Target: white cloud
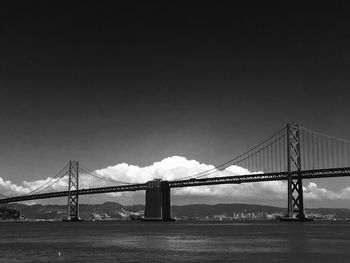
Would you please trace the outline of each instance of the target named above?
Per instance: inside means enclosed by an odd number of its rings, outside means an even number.
[[[350,187],[345,188],[339,191],[338,193],[328,190],[325,188],[318,187],[316,183],[312,182],[308,182],[310,183],[305,187],[303,187],[304,197],[305,199],[316,200],[349,200],[350,198]]]
[[[247,202],[258,203],[265,200],[266,202],[280,200],[286,200],[287,183],[283,181],[269,181],[271,182],[250,183],[235,185],[224,185],[176,188],[172,190],[172,199],[185,200],[189,203],[193,200],[201,200],[206,203],[209,200],[214,200],[230,202]],[[142,183],[156,178],[160,178],[164,180],[173,180],[194,175],[207,170],[214,169],[213,165],[201,163],[195,160],[189,160],[183,157],[177,156],[172,156],[164,159],[149,166],[141,167],[124,163],[111,166],[94,171],[100,176],[118,181],[134,183]],[[337,192],[330,191],[325,188],[319,187],[315,182],[310,182],[303,187],[305,200],[317,201],[328,200],[350,200],[350,187],[347,187]],[[19,186],[3,179],[0,176],[0,194],[10,196],[24,195],[50,181],[50,177],[43,180],[31,181],[32,182],[25,181]],[[127,192],[123,193],[114,193],[95,195],[90,195],[88,198],[84,197],[85,202],[96,202],[110,200],[123,203],[143,203],[144,198],[143,193],[137,192]],[[225,176],[232,175],[249,174],[250,172],[244,168],[237,166],[231,166],[221,171],[216,171],[209,176]],[[47,191],[62,191],[67,189],[68,179],[66,175]],[[80,174],[80,188],[87,188],[89,184],[94,181],[85,174]],[[102,182],[95,179],[94,184],[96,187],[105,185]]]
[[[3,196],[7,196],[20,195],[28,193],[30,190],[29,188],[18,186],[10,182],[12,181],[8,180],[4,180],[4,179],[0,177],[0,194]]]
[[[213,165],[202,164],[197,161],[193,160],[187,160],[186,158],[178,156],[172,156],[164,159],[149,166],[144,167],[140,167],[123,163],[112,166],[102,169],[96,171],[97,174],[117,181],[121,181],[133,183],[142,183],[153,179],[158,178],[165,180],[173,180],[184,177],[196,174],[214,168]]]

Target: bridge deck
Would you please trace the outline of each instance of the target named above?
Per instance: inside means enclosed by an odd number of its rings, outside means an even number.
[[[265,173],[233,176],[196,179],[192,179],[175,181],[169,181],[169,187],[171,188],[209,185],[232,184],[237,184],[254,182],[288,180],[288,172],[278,172],[276,173]],[[350,176],[350,167],[343,168],[310,170],[301,171],[300,176],[304,179],[325,178]],[[117,192],[134,191],[147,190],[147,183],[142,184],[136,184],[119,186],[84,189],[79,189],[77,194],[82,195]],[[32,200],[61,197],[68,196],[69,192],[67,191],[62,191],[60,192],[47,193],[13,197],[2,199],[0,199],[0,204]],[[299,175],[295,172],[292,173],[293,178],[298,178]],[[76,194],[76,191],[71,191],[72,194]]]
[[[246,175],[242,175],[222,177],[217,177],[198,179],[192,179],[176,181],[169,181],[169,185],[171,188],[180,187],[185,187],[207,185],[230,184],[237,184],[253,182],[271,181],[288,180],[288,172],[278,172],[276,173],[261,173]],[[301,175],[302,179],[326,178],[335,177],[343,177],[350,176],[350,167],[344,167],[346,168],[327,169],[311,170],[307,170],[301,171]],[[292,175],[295,180],[299,176],[296,172],[293,172]]]

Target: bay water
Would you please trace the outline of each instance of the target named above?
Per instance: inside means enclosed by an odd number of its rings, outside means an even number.
[[[0,222],[0,262],[146,262],[309,262],[350,262],[350,221],[283,222],[273,221],[198,222],[194,221],[165,223],[132,221],[101,221],[87,222]]]

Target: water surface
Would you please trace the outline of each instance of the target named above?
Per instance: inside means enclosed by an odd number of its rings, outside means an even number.
[[[309,262],[349,262],[350,254],[350,222],[311,222],[299,223],[278,222],[272,221],[268,222],[216,223],[177,222],[165,223],[143,222],[100,221],[96,222],[0,222],[0,262],[166,262]]]

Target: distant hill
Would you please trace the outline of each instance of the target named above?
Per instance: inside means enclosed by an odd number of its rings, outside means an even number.
[[[225,214],[230,216],[234,213],[259,213],[264,212],[268,214],[279,213],[285,214],[287,209],[272,206],[241,204],[217,204],[213,205],[203,204],[191,204],[193,205],[172,206],[172,217],[212,217],[215,215],[221,215]],[[66,205],[34,205],[16,204],[7,204],[5,207],[20,211],[21,215],[29,219],[54,219],[58,220],[63,219],[66,215],[67,208]],[[104,202],[106,203],[93,205],[87,204],[80,204],[80,216],[84,219],[91,219],[93,211],[102,214],[106,214],[112,218],[121,218],[120,212],[122,208],[128,211],[135,212],[144,210],[144,205],[140,205],[124,206],[120,204],[112,202]],[[311,213],[324,215],[329,214],[334,214],[339,219],[350,218],[350,209],[314,208],[316,209],[306,209],[307,214]]]

